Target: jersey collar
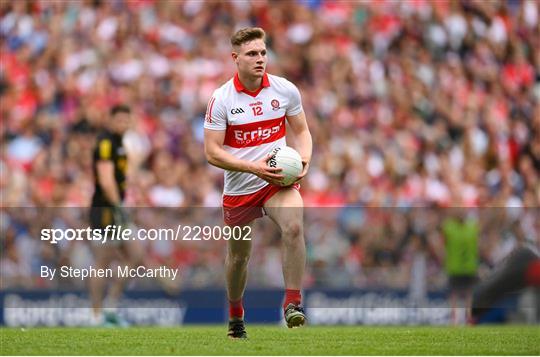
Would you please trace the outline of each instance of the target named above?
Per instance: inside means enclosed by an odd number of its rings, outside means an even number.
[[[258,89],[254,91],[250,91],[244,87],[240,80],[238,76],[238,73],[236,73],[233,80],[234,81],[234,85],[237,92],[243,92],[253,97],[256,97],[260,92],[263,88],[271,86],[270,85],[270,84],[267,73],[264,73],[262,80],[261,85]]]

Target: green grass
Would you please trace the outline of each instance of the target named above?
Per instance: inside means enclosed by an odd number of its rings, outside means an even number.
[[[540,355],[540,329],[536,326],[437,327],[323,327],[315,326],[290,330],[283,327],[254,325],[248,325],[249,340],[227,340],[225,326],[197,326],[166,328],[151,327],[120,329],[84,328],[0,328],[0,351],[2,355],[259,355],[527,355]]]

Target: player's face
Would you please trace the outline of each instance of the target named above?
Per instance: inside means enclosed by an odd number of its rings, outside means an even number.
[[[263,40],[258,39],[243,44],[237,48],[237,51],[233,52],[232,56],[238,68],[238,72],[244,75],[252,77],[263,77],[266,69],[267,59],[267,53],[266,46]]]
[[[131,123],[131,114],[127,113],[121,112],[120,113],[116,113],[113,118],[112,121],[113,130],[118,133],[122,134],[126,132],[130,127]]]

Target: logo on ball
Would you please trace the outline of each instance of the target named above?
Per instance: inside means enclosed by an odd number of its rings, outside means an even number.
[[[292,148],[287,146],[277,147],[273,149],[268,154],[274,156],[268,160],[268,166],[275,168],[279,168],[283,169],[279,173],[285,177],[281,181],[281,186],[289,186],[296,182],[298,178],[303,169],[303,165],[300,156],[297,151]]]

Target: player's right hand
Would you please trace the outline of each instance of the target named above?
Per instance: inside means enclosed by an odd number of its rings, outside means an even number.
[[[266,157],[260,160],[253,162],[253,166],[251,170],[252,173],[271,184],[279,186],[281,181],[285,177],[279,173],[283,169],[269,166],[268,161],[276,155],[268,154]]]
[[[130,220],[128,215],[125,209],[121,205],[117,205],[113,207],[113,215],[115,223],[115,225],[120,226],[122,230],[127,228],[129,224]]]

